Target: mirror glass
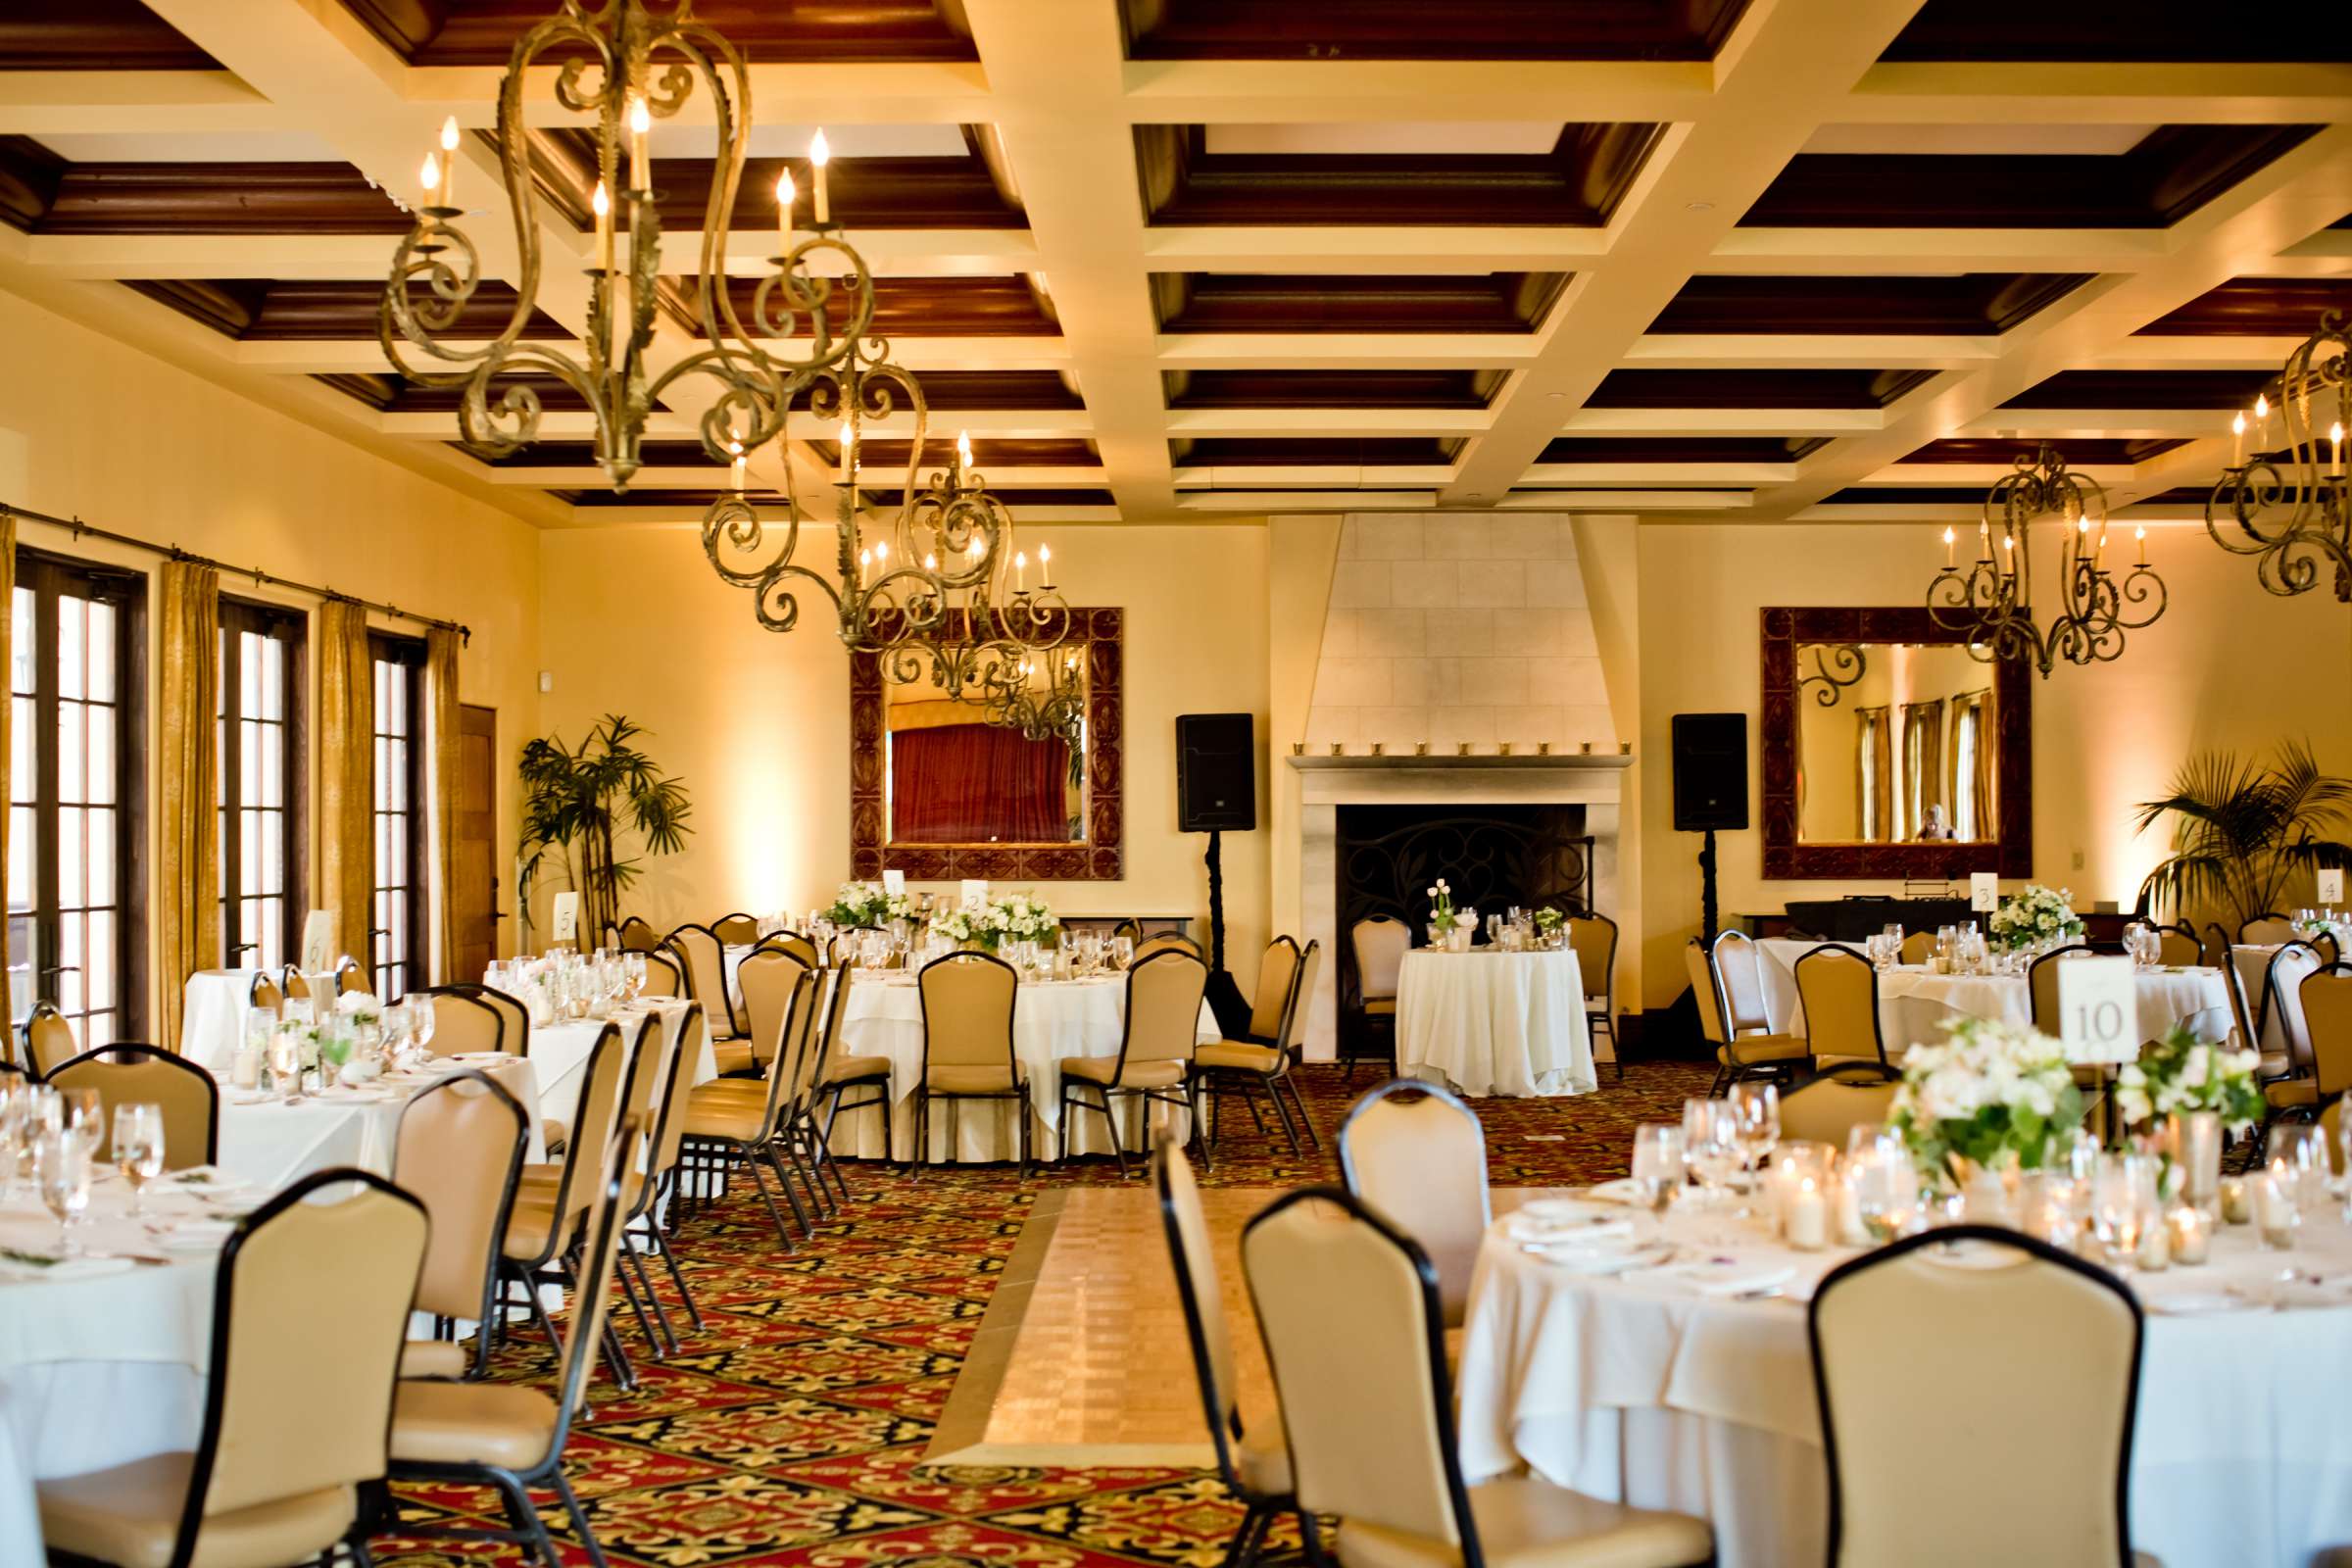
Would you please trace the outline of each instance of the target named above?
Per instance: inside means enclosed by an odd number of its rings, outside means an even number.
[[[1998,766],[1993,665],[1977,661],[1965,644],[1798,643],[1795,663],[1798,739],[1798,838],[1803,843],[1891,843],[1984,842],[1999,839]]]
[[[1058,663],[1062,695],[1076,695],[1067,729],[1032,735],[1020,728],[989,723],[989,710],[967,698],[957,700],[930,681],[883,686],[889,843],[902,846],[1054,845],[1085,843],[1089,818],[1086,723],[1088,660],[1067,646],[1048,657]],[[1055,693],[1042,659],[1029,677],[1028,697],[1041,710]]]

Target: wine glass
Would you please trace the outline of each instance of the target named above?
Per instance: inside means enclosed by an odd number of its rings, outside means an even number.
[[[1770,1154],[1779,1141],[1780,1125],[1777,1086],[1769,1082],[1751,1080],[1731,1085],[1728,1101],[1741,1160],[1743,1185],[1752,1192],[1755,1171]],[[1741,1208],[1743,1216],[1751,1211]]]
[[[71,1228],[87,1207],[91,1182],[91,1151],[77,1132],[52,1128],[41,1132],[33,1154],[41,1200],[60,1226],[59,1255],[73,1258],[78,1251]]]
[[[1848,1159],[1846,1180],[1853,1192],[1857,1214],[1873,1240],[1886,1243],[1905,1233],[1917,1218],[1919,1205],[1919,1175],[1907,1150],[1891,1139],[1878,1139]]]
[[[623,956],[622,962],[623,980],[632,1003],[642,997],[648,978],[646,956],[640,952],[631,952]]]
[[[1662,1217],[1685,1181],[1683,1129],[1668,1124],[1642,1124],[1636,1128],[1630,1175],[1637,1203]]]
[[[2265,1164],[2276,1173],[2282,1164],[2289,1181],[2289,1193],[2298,1210],[2314,1214],[2324,1205],[2332,1172],[2324,1129],[2316,1123],[2281,1123],[2270,1130]]]
[[[112,1153],[132,1192],[128,1212],[135,1217],[142,1213],[142,1197],[145,1186],[163,1172],[166,1155],[166,1135],[161,1104],[135,1102],[116,1105],[113,1126]]]
[[[104,1106],[97,1089],[83,1087],[60,1089],[60,1096],[63,1107],[63,1128],[79,1140],[86,1159],[94,1156],[105,1141]]]
[[[297,1022],[282,1024],[272,1037],[270,1045],[269,1061],[273,1087],[281,1099],[290,1102],[300,1097],[304,1025]]]
[[[412,1013],[411,1034],[414,1047],[418,1054],[429,1054],[429,1046],[434,1035],[437,1018],[435,1006],[429,1001],[416,1005]]]
[[[0,1077],[0,1205],[4,1205],[13,1199],[19,1174],[22,1154],[28,1145],[34,1102],[33,1086],[12,1077]]]
[[[1684,1106],[1683,1139],[1687,1164],[1701,1186],[1703,1201],[1714,1202],[1728,1180],[1743,1163],[1737,1121],[1727,1101],[1707,1099],[1687,1100]]]

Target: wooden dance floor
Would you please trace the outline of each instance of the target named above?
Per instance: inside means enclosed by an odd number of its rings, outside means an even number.
[[[993,1298],[923,1462],[1037,1466],[1211,1466],[1214,1461],[1155,1196],[1149,1187],[1089,1187],[1054,1190],[1040,1197]],[[1239,1238],[1248,1220],[1283,1194],[1280,1188],[1207,1188],[1200,1193],[1215,1250],[1226,1313],[1233,1328],[1244,1427],[1274,1420],[1272,1391],[1239,1262]],[[1499,1214],[1545,1190],[1496,1189],[1492,1201]]]

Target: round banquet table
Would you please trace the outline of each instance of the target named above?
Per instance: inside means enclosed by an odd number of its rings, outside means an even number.
[[[1399,971],[1396,1024],[1399,1074],[1444,1083],[1466,1096],[1574,1096],[1596,1088],[1581,968],[1574,950],[1510,952],[1479,947],[1463,955],[1423,948],[1406,953]]]
[[[1067,1154],[1111,1152],[1102,1115],[1082,1112],[1067,1148],[1061,1140],[1058,1061],[1066,1057],[1117,1055],[1122,1042],[1127,986],[1123,974],[1061,981],[1021,981],[1015,995],[1013,1041],[1015,1057],[1026,1066],[1035,1119],[1032,1152],[1041,1160]],[[872,1109],[844,1112],[834,1129],[833,1148],[845,1157],[908,1159],[914,1151],[914,1091],[922,1073],[923,1036],[920,999],[914,974],[883,976],[860,972],[845,1002],[840,1044],[846,1054],[889,1059],[894,1148],[882,1148],[881,1117]],[[968,1101],[932,1107],[929,1159],[974,1162],[1010,1161],[1020,1153],[1014,1102]],[[1166,1125],[1179,1140],[1189,1136],[1189,1114],[1163,1102],[1149,1102],[1149,1127],[1134,1126],[1140,1101],[1126,1096],[1119,1107],[1128,1150],[1148,1149],[1151,1130]],[[1223,1038],[1204,1000],[1198,1018],[1197,1044]],[[956,1146],[951,1154],[947,1145],[952,1118],[956,1126]]]
[[[266,971],[254,968],[214,968],[191,973],[183,990],[183,1019],[179,1047],[180,1054],[216,1072],[227,1072],[240,1046],[253,979]]]
[[[1463,1470],[1474,1481],[1524,1469],[1596,1496],[1702,1515],[1713,1523],[1721,1568],[1822,1562],[1826,1554],[1828,1494],[1804,1308],[1819,1278],[1854,1251],[1790,1252],[1740,1221],[1678,1207],[1667,1219],[1666,1239],[1680,1245],[1662,1267],[1604,1277],[1522,1249],[1499,1219],[1485,1240],[1474,1276],[1456,1383]],[[2281,1254],[2259,1251],[2251,1227],[2223,1226],[2207,1266],[2127,1277],[2147,1309],[2130,1490],[2132,1544],[2174,1568],[2302,1568],[2316,1550],[2352,1540],[2352,1436],[2331,1394],[2352,1377],[2352,1233],[2332,1214],[2306,1217],[2290,1261],[2322,1282],[2278,1285]],[[1782,1296],[1735,1301],[1730,1293],[1779,1283]],[[2205,1311],[2221,1294],[2239,1299],[2237,1310]],[[1939,1417],[1923,1411],[1923,1442]]]
[[[483,1071],[522,1104],[531,1142],[530,1160],[545,1158],[534,1065],[524,1057],[485,1054],[479,1057],[443,1057],[418,1073],[391,1075],[365,1089],[337,1088],[288,1102],[266,1091],[242,1091],[220,1083],[217,1162],[228,1175],[272,1191],[318,1170],[353,1165],[382,1176],[391,1172],[400,1117],[411,1100],[452,1069],[468,1068]]]
[[[1890,1059],[1898,1059],[1911,1045],[1937,1039],[1941,1024],[1967,1014],[2029,1028],[2033,1024],[2030,983],[2025,975],[1938,975],[1924,965],[1897,965],[1878,975],[1882,1034]],[[2198,1040],[2217,1043],[2227,1039],[2234,1022],[2224,979],[2219,969],[2189,967],[2138,970],[2134,976],[2139,1039],[2160,1040],[2178,1023],[2186,1025]],[[1803,1034],[1805,1021],[1793,972],[1795,961],[1820,944],[1770,938],[1757,943],[1768,1012],[1779,1032]]]

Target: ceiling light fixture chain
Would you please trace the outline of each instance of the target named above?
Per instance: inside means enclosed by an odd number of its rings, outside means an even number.
[[[1930,585],[1925,603],[1936,625],[1966,635],[1971,654],[1982,662],[2027,660],[2046,678],[2060,660],[2080,665],[2116,660],[2124,649],[2127,632],[2143,628],[2162,616],[2169,596],[2161,576],[2147,564],[2145,525],[2133,528],[2138,560],[2120,581],[2104,564],[2109,522],[2107,494],[2096,478],[2068,469],[2055,449],[2044,442],[2035,454],[2018,453],[2012,471],[1995,482],[1984,503],[1979,556],[1965,571],[1956,564],[1954,530],[1944,529],[1945,563]],[[2062,520],[2056,574],[2061,610],[2044,628],[2034,620],[2031,526],[2051,516]]]
[[[2233,458],[2205,503],[2205,521],[2210,536],[2228,552],[2257,558],[2258,581],[2272,594],[2290,598],[2318,587],[2323,563],[2331,564],[2336,598],[2352,602],[2352,496],[2348,496],[2344,452],[2345,427],[2352,422],[2352,344],[2342,313],[2327,312],[2315,331],[2289,354],[2278,377],[2256,399],[2251,424],[2243,412],[2233,418]],[[2275,416],[2281,422],[2284,445],[2272,448],[2270,425]],[[2316,401],[2330,424],[2324,438],[2312,408]],[[2250,427],[2255,439],[2250,459],[2244,443]]]

